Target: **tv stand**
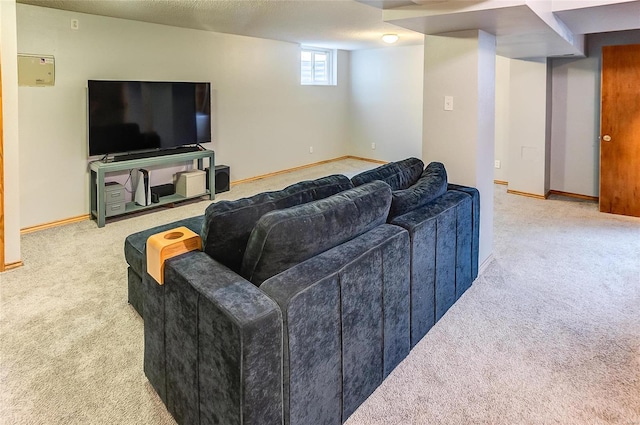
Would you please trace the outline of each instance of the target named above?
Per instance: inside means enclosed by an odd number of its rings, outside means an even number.
[[[90,194],[90,216],[96,219],[98,227],[104,227],[106,214],[105,183],[105,176],[110,173],[126,170],[131,170],[155,166],[172,164],[197,160],[197,169],[204,170],[203,160],[208,157],[210,170],[215,168],[214,157],[214,152],[210,150],[199,150],[196,146],[195,151],[177,153],[173,150],[169,150],[169,153],[157,156],[129,159],[110,162],[94,161],[89,164],[90,172],[89,190]],[[205,193],[189,197],[181,196],[177,194],[161,197],[160,202],[145,206],[140,206],[132,202],[127,202],[123,212],[116,215],[134,212],[208,195],[212,201],[215,196],[215,173],[211,172],[209,176],[209,189]]]

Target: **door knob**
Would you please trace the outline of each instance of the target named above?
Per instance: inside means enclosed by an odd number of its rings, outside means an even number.
[[[611,140],[611,136],[609,135],[605,135],[604,134],[603,139],[606,142],[610,142]]]

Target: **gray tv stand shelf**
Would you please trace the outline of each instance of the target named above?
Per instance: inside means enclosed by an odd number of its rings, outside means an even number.
[[[90,180],[89,184],[90,200],[90,211],[91,217],[96,219],[98,227],[104,227],[106,214],[105,189],[105,176],[109,173],[143,168],[154,166],[172,164],[197,160],[198,169],[203,170],[203,159],[208,158],[210,170],[214,170],[214,152],[210,150],[200,150],[202,151],[189,152],[112,162],[94,161],[90,163]],[[204,194],[191,197],[184,197],[176,194],[159,198],[160,202],[145,206],[140,206],[132,202],[125,203],[125,209],[121,214],[134,212],[182,201],[207,195],[213,200],[215,195],[215,173],[209,172],[209,190]]]

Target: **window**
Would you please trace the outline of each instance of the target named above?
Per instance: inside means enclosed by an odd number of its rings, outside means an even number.
[[[335,50],[303,47],[301,50],[301,85],[336,85],[335,70],[335,62],[334,58],[335,54]]]

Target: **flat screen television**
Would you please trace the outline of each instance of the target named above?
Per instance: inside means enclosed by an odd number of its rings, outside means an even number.
[[[186,145],[195,145],[211,141],[210,83],[200,82],[161,82],[88,80],[88,156],[105,155],[114,155],[145,151],[164,150]]]

